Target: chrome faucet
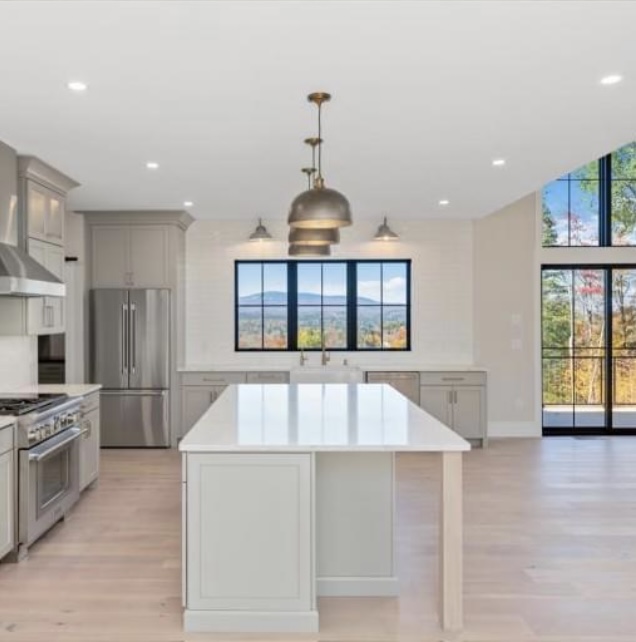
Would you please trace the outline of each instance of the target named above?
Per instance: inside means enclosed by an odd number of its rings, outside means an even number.
[[[300,355],[300,365],[303,366],[308,360],[308,356],[306,355],[305,354],[303,350],[301,350]]]
[[[326,349],[326,345],[325,341],[324,332],[321,337],[321,351],[322,349],[321,362],[323,366],[325,366],[329,363],[330,359],[330,354]]]

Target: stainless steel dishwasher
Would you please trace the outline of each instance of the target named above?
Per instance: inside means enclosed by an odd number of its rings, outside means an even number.
[[[365,380],[369,383],[386,383],[391,385],[415,404],[419,405],[420,401],[420,383],[419,372],[414,372],[385,371],[381,372],[367,372]]]

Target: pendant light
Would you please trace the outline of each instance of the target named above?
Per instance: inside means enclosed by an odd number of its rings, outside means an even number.
[[[289,256],[298,256],[303,257],[316,256],[320,257],[325,256],[330,256],[331,252],[331,249],[329,245],[319,245],[297,244],[291,244],[288,252]]]
[[[253,242],[258,241],[267,241],[272,239],[271,235],[267,229],[262,223],[262,219],[260,217],[258,220],[258,224],[254,231],[249,237],[249,241]]]
[[[394,241],[399,239],[399,237],[388,225],[387,221],[387,217],[385,216],[382,223],[379,227],[374,237],[375,240],[386,241]]]
[[[309,229],[307,228],[291,228],[288,238],[289,244],[318,245],[328,245],[340,242],[340,236],[338,228]],[[308,185],[308,189],[311,189],[311,179],[316,170],[315,166],[302,168],[301,170],[307,177]],[[315,138],[307,138],[304,143],[312,146],[312,158],[315,164],[315,147],[319,139]]]
[[[317,173],[312,187],[298,195],[291,204],[288,222],[291,227],[305,229],[337,228],[352,225],[352,219],[350,205],[346,197],[336,190],[325,187],[322,172],[322,137],[321,112],[323,103],[328,102],[331,98],[330,94],[323,92],[316,92],[308,95],[308,100],[316,105],[318,109],[318,156]]]

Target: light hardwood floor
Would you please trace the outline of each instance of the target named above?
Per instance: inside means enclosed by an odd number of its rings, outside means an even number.
[[[465,631],[456,639],[469,642],[636,642],[636,439],[555,439],[491,441],[489,449],[473,451],[465,457]],[[184,635],[181,630],[180,583],[180,508],[179,457],[175,451],[109,451],[102,452],[102,473],[100,487],[87,492],[68,518],[33,547],[29,559],[18,565],[0,564],[0,639],[16,642],[167,642],[182,640],[243,639],[239,636]],[[446,640],[436,625],[436,582],[437,512],[435,487],[439,482],[439,467],[430,456],[402,455],[398,459],[398,559],[402,583],[400,600],[379,598],[321,598],[321,641],[391,641],[424,642]]]

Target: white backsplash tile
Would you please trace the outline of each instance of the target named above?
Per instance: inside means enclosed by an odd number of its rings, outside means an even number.
[[[37,383],[37,336],[0,336],[0,393],[9,392],[20,387]]]

